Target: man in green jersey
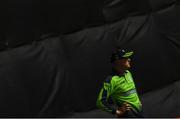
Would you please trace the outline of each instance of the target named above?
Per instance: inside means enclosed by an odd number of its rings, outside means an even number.
[[[130,58],[133,54],[133,51],[127,51],[119,49],[118,49],[112,54],[111,61],[113,70],[113,74],[106,79],[100,92],[97,101],[97,107],[103,110],[111,113],[116,115],[118,117],[142,117],[141,108],[142,110],[142,105],[139,98],[137,93],[136,90],[135,84],[133,80],[132,76],[129,70],[127,70],[131,67],[130,62]],[[110,102],[114,102],[117,107],[117,108],[112,106]]]

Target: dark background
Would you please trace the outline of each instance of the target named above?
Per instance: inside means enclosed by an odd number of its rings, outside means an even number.
[[[143,103],[145,117],[176,117],[180,115],[180,102],[178,101],[180,97],[179,82],[180,77],[179,73],[180,69],[180,4],[179,0],[88,0],[1,0],[0,3],[0,93],[0,117],[98,117],[108,117],[109,115],[104,113],[100,113],[96,108],[95,102],[103,81],[108,76],[111,71],[110,57],[112,52],[117,46],[134,50],[135,54],[133,58],[132,67],[133,76],[139,93]]]

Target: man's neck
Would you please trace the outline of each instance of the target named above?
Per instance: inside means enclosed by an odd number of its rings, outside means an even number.
[[[117,74],[121,76],[122,75],[124,75],[125,71],[126,70],[120,70],[116,72]]]

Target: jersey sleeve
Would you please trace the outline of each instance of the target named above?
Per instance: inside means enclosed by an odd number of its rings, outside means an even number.
[[[116,109],[112,107],[111,106],[109,102],[109,100],[111,100],[110,96],[111,94],[112,87],[111,82],[111,78],[113,77],[108,77],[105,82],[104,81],[103,88],[101,90],[97,100],[97,104],[96,102],[98,108],[99,108],[103,110],[111,113],[114,114],[116,113]]]

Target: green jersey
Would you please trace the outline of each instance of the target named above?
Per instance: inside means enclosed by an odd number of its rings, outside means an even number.
[[[139,111],[141,110],[141,103],[139,99],[138,94],[137,94],[135,85],[131,74],[127,69],[124,74],[124,75],[119,76],[119,75],[110,76],[104,83],[103,87],[100,92],[97,101],[97,105],[100,109],[113,113],[115,113],[116,109],[114,109],[111,107],[109,102],[111,101],[115,103],[118,106],[120,106],[125,102],[129,103],[133,108],[134,110]]]

